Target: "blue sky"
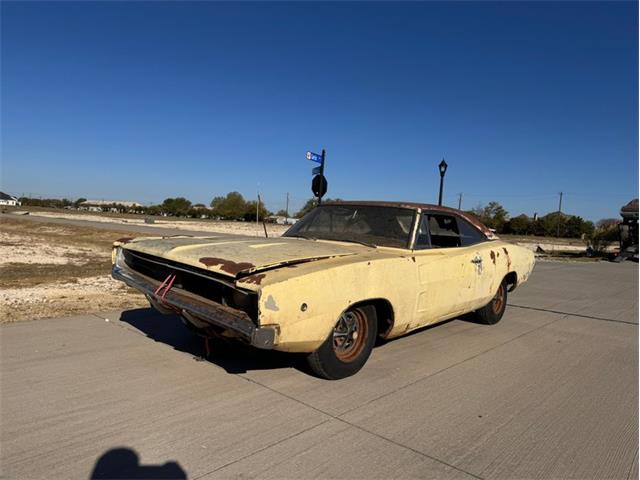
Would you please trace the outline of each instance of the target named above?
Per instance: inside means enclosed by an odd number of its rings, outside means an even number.
[[[2,190],[14,194],[156,201],[175,195],[206,203],[213,197],[235,190],[252,199],[258,187],[271,210],[283,208],[287,191],[294,210],[310,197],[311,163],[305,159],[305,151],[327,148],[328,197],[437,202],[438,163],[443,156],[450,165],[445,181],[445,203],[457,207],[457,193],[463,192],[463,209],[497,199],[512,215],[557,210],[558,192],[564,191],[563,210],[594,220],[618,215],[619,207],[638,194],[638,8],[636,3],[212,3],[90,2],[62,3],[2,2],[1,46]]]

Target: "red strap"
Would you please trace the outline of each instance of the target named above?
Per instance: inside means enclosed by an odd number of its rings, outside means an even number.
[[[161,297],[162,300],[164,300],[167,293],[168,293],[172,286],[175,280],[176,276],[177,275],[173,275],[169,283],[165,289]]]

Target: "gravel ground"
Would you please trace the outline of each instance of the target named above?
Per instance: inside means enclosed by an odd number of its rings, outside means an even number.
[[[0,289],[0,304],[4,306],[0,312],[0,324],[29,319],[54,317],[76,313],[94,312],[122,308],[130,308],[149,305],[144,297],[107,275],[81,278],[71,282],[57,282],[22,288],[6,288]]]

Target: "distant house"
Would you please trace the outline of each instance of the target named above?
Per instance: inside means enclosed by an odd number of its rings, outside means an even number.
[[[271,223],[275,223],[279,225],[292,225],[298,221],[298,219],[294,218],[287,217],[283,216],[273,215],[266,218],[266,222]]]
[[[0,192],[0,205],[5,206],[17,206],[21,205],[17,198],[7,194]]]
[[[116,213],[135,208],[140,207],[141,203],[129,201],[105,200],[87,200],[79,203],[78,209],[93,212],[101,212],[106,211]]]

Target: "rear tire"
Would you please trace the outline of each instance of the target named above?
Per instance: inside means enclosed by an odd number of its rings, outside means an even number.
[[[377,324],[376,311],[373,306],[361,306],[347,310],[341,315],[326,341],[322,344],[320,348],[307,356],[307,362],[314,373],[320,377],[327,379],[334,380],[345,378],[355,374],[363,367],[370,355],[377,336]]]
[[[505,281],[503,280],[499,287],[497,292],[489,304],[482,308],[476,311],[476,316],[480,322],[489,325],[494,325],[500,321],[505,311],[507,302],[507,286]]]

